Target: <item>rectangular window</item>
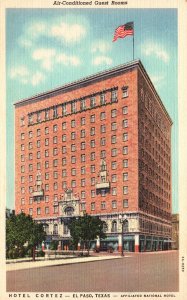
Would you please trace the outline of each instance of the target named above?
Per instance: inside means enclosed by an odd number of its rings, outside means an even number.
[[[25,181],[25,177],[23,176],[21,176],[21,183],[24,183]]]
[[[128,120],[126,119],[124,120],[123,121],[123,128],[127,128],[128,126]]]
[[[49,168],[49,161],[45,161],[45,167],[46,169]]]
[[[126,155],[128,154],[128,146],[124,146],[123,149],[123,154]]]
[[[62,125],[62,130],[65,130],[66,128],[66,122],[63,122]]]
[[[114,103],[112,102],[117,102],[117,90],[113,90],[111,93],[111,102]]]
[[[29,171],[33,171],[33,165],[31,164],[29,164]]]
[[[128,194],[128,186],[124,186],[123,188],[123,192],[124,196],[126,194]]]
[[[29,160],[32,160],[33,158],[33,154],[31,153],[29,153]]]
[[[41,120],[41,113],[39,112],[37,112],[37,122],[40,122]]]
[[[45,184],[45,191],[49,191],[49,184]]]
[[[33,118],[32,114],[29,114],[28,117],[28,123],[29,125],[33,123]]]
[[[25,166],[21,166],[21,173],[24,173],[25,171]]]
[[[76,163],[76,158],[77,157],[73,156],[71,158],[71,163]]]
[[[54,182],[53,187],[54,190],[57,190],[58,188],[58,183],[56,182]]]
[[[122,98],[124,98],[128,97],[128,86],[126,86],[122,88]]]
[[[92,136],[95,135],[95,127],[92,127],[90,131],[90,135]]]
[[[45,180],[48,180],[49,178],[49,173],[47,173],[49,172],[45,173]]]
[[[95,96],[94,96],[90,98],[90,106],[91,108],[96,106],[96,100]]]
[[[85,142],[81,142],[81,150],[84,150],[85,148]]]
[[[117,189],[118,188],[114,187],[112,189],[112,195],[117,195]]]
[[[90,118],[90,122],[93,123],[95,122],[95,115],[91,115]]]
[[[82,175],[85,174],[86,170],[84,165],[82,168],[81,166],[81,173]]]
[[[29,131],[29,138],[32,138],[33,136],[33,132],[31,131]]]
[[[81,179],[81,187],[84,187],[85,185],[85,179]]]
[[[49,196],[47,194],[45,197],[45,202],[48,203],[49,201]]]
[[[86,193],[85,195],[85,191],[81,191],[81,198],[84,199],[85,199]]]
[[[40,170],[41,168],[41,163],[37,163],[37,170]]]
[[[91,140],[90,142],[91,148],[94,148],[95,146],[95,140]]]
[[[123,201],[123,207],[126,208],[128,207],[128,201],[129,200],[125,199]]]
[[[100,115],[100,120],[102,120],[106,119],[106,113],[105,112],[101,112]]]
[[[66,153],[66,146],[62,146],[62,152],[63,154]]]
[[[21,150],[23,151],[25,148],[24,144],[21,144]]]
[[[85,110],[86,108],[86,100],[85,99],[81,99],[80,104],[80,110]]]
[[[112,135],[114,136],[111,136],[111,143],[114,144],[116,143],[116,139],[117,141],[116,135]]]
[[[111,156],[113,157],[117,156],[117,149],[115,148],[114,147],[111,151]]]
[[[91,190],[91,197],[94,198],[95,196],[95,190]]]
[[[101,94],[100,95],[100,104],[103,105],[106,103],[105,94],[103,93]]]
[[[76,187],[76,182],[77,181],[73,180],[71,182],[71,187]]]
[[[123,173],[123,181],[127,181],[128,179],[128,173],[126,172],[127,173]]]
[[[73,141],[76,137],[76,133],[75,132],[71,132],[71,138]]]
[[[114,121],[111,125],[111,130],[116,130],[117,128],[117,123],[115,122]]]
[[[55,171],[53,173],[53,178],[56,179],[58,178],[58,173],[59,172]]]
[[[107,202],[103,201],[101,203],[101,209],[106,209],[106,203]]]
[[[85,125],[85,121],[86,121],[84,116],[83,118],[82,116],[81,121],[81,126]]]
[[[105,189],[101,189],[101,196],[104,197],[106,196],[106,190]]]
[[[62,176],[63,178],[67,176],[67,172],[64,168],[64,170],[62,170]]]
[[[21,155],[21,162],[24,162],[25,160],[25,156],[23,155]]]
[[[117,111],[118,110],[114,109],[112,110],[111,111],[111,116],[112,118],[117,116]]]
[[[129,160],[125,159],[123,161],[123,167],[126,168],[128,167],[128,161]]]
[[[106,144],[106,138],[101,138],[100,140],[100,144],[101,146],[105,146]]]
[[[117,163],[118,162],[115,161],[111,162],[111,169],[113,169],[113,170],[117,168]]]
[[[45,214],[49,214],[49,207],[45,207]]]
[[[58,117],[58,113],[57,106],[56,106],[54,107],[53,108],[53,118],[57,118]]]
[[[67,113],[67,108],[66,103],[63,103],[62,106],[62,116],[65,116]]]
[[[48,146],[49,144],[49,138],[46,138],[45,141],[45,146]]]
[[[112,203],[112,207],[113,209],[117,208],[117,204],[116,200],[113,200]]]
[[[76,125],[76,124],[75,120],[71,120],[71,126],[73,129]]]
[[[55,125],[57,124],[53,125],[53,132],[57,132],[57,125]]]
[[[53,139],[53,143],[56,144],[57,142],[57,136],[54,136]]]
[[[37,153],[37,159],[40,159],[41,157],[41,152],[39,150]]]
[[[95,152],[92,152],[90,155],[90,159],[91,161],[95,160]]]
[[[32,216],[33,214],[33,209],[31,208],[29,208],[29,215]]]
[[[106,126],[105,125],[101,125],[100,130],[101,133],[105,133],[106,131]]]
[[[39,129],[37,129],[37,136],[40,136],[41,134],[41,130]]]
[[[32,204],[33,202],[33,198],[31,197],[29,197],[29,204]]]
[[[56,167],[57,167],[58,163],[58,161],[59,160],[55,159],[53,161],[53,166]]]
[[[54,206],[54,212],[55,214],[58,213],[59,208],[57,207],[59,206]],[[55,232],[54,233],[54,234],[58,234],[58,227],[57,227]]]
[[[62,158],[62,164],[63,166],[66,165],[66,158]]]
[[[40,148],[41,144],[40,140],[37,140],[37,148]]]
[[[29,150],[33,149],[32,148],[32,142],[29,142],[28,147]]]
[[[49,110],[46,109],[45,112],[45,120],[49,120]]]
[[[117,182],[117,175],[115,174],[114,173],[111,177],[111,181],[113,182]]]
[[[62,135],[62,142],[65,142],[66,140],[66,134]]]
[[[33,180],[33,176],[31,175],[29,175],[29,182],[32,182]]]
[[[62,188],[65,189],[67,188],[67,183],[68,182],[64,181],[62,183]]]
[[[123,136],[123,141],[127,141],[128,139],[128,133],[124,133]]]
[[[91,205],[91,209],[92,211],[95,210],[95,202],[92,202]]]
[[[74,152],[76,151],[76,146],[77,145],[73,144],[71,146],[71,151]]]
[[[85,154],[82,154],[81,157],[81,162],[85,162]]]
[[[91,180],[91,185],[95,185],[95,177],[92,177]]]
[[[81,130],[81,138],[84,138],[85,136],[85,130]]]
[[[77,169],[73,168],[71,170],[71,175],[74,176],[76,175],[76,170]]]
[[[103,149],[100,153],[100,157],[101,159],[104,158],[102,159],[106,158],[106,151],[104,150]]]
[[[95,165],[91,165],[91,173],[95,173]]]
[[[128,114],[128,107],[126,106],[122,108],[123,115],[124,114]]]
[[[49,134],[49,127],[45,127],[45,134]]]
[[[71,105],[71,113],[75,113],[77,109],[76,108],[76,102],[72,102]]]

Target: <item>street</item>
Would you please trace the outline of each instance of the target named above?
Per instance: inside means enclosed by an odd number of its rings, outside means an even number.
[[[178,251],[169,252],[145,253],[125,253],[126,257],[118,259],[73,264],[73,265],[54,266],[28,269],[24,270],[10,271],[7,272],[7,292],[91,292],[176,292],[179,290]]]

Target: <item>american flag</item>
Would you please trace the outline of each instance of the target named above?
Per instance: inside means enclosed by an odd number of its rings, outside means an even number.
[[[124,38],[129,35],[133,35],[134,33],[134,24],[133,22],[129,22],[125,24],[120,26],[117,28],[116,29],[114,35],[113,42],[114,42],[119,38]]]

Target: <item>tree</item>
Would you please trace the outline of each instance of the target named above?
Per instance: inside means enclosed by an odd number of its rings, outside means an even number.
[[[90,242],[98,237],[103,238],[107,237],[103,231],[103,223],[105,223],[98,218],[100,217],[91,216],[87,214],[86,213],[83,217],[75,218],[74,217],[69,225],[70,232],[73,242],[73,244],[77,246],[78,242],[83,242],[86,246],[87,244],[88,255],[89,257],[90,246]]]
[[[45,238],[45,232],[42,224],[39,224],[35,223],[31,216],[26,215],[22,213],[17,215],[12,215],[6,222],[6,242],[7,252],[11,251],[16,252],[15,256],[23,256],[24,249],[24,244],[27,243],[29,248],[32,248],[33,252],[33,260],[35,260],[35,249],[37,244],[42,242]]]

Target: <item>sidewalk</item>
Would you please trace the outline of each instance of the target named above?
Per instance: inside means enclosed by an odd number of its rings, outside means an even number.
[[[121,257],[122,256],[110,255],[101,255],[103,256],[98,256],[80,257],[64,256],[61,258],[57,258],[57,257],[50,260],[45,260],[44,258],[40,258],[40,260],[33,261],[19,260],[12,260],[12,262],[8,261],[6,265],[6,270],[8,271],[12,271],[26,269],[42,267],[54,266],[72,264],[81,263],[92,262],[101,260],[120,259]],[[126,257],[130,257],[128,256],[126,255]]]

